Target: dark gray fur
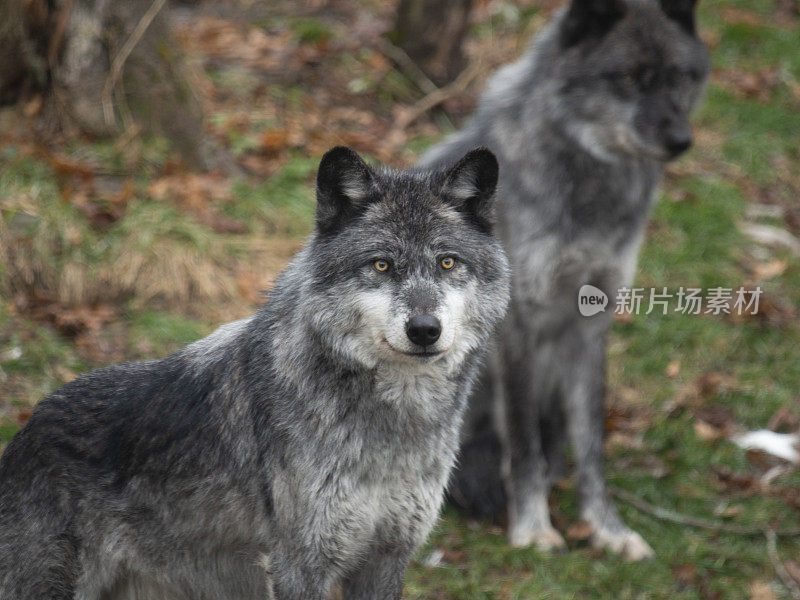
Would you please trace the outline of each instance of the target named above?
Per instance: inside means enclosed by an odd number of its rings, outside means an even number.
[[[451,170],[398,172],[368,168],[351,150],[337,147],[323,157],[318,178],[318,230],[277,281],[265,306],[254,317],[221,327],[216,333],[162,360],[112,366],[78,378],[40,402],[27,426],[11,441],[0,462],[0,600],[113,600],[322,599],[339,580],[348,599],[400,599],[406,562],[434,524],[455,454],[466,397],[492,330],[504,314],[508,299],[508,266],[499,242],[491,235],[488,209],[497,177],[497,162],[487,150],[473,151]],[[422,311],[440,316],[443,341],[420,349],[396,337],[396,314],[411,315]],[[439,263],[443,254],[459,258],[455,267],[446,273]],[[393,268],[381,274],[372,266],[377,257],[389,261]]]
[[[638,251],[664,163],[681,153],[691,142],[688,115],[700,98],[709,70],[708,52],[695,33],[692,0],[574,0],[543,30],[523,57],[498,71],[490,80],[471,124],[425,156],[421,165],[429,166],[447,162],[477,144],[495,151],[501,166],[497,205],[499,232],[512,264],[512,302],[498,341],[496,364],[472,399],[460,468],[451,491],[455,500],[483,514],[495,514],[507,501],[510,542],[515,545],[535,544],[544,549],[563,549],[564,541],[550,523],[547,499],[551,483],[562,474],[564,442],[572,442],[582,516],[593,528],[593,543],[637,560],[653,554],[646,542],[623,524],[608,496],[603,469],[603,409],[606,341],[617,288],[632,281]],[[587,319],[577,312],[577,292],[586,283],[603,289],[611,300],[610,310]],[[500,482],[502,453],[505,487]],[[499,412],[492,416],[492,397]]]

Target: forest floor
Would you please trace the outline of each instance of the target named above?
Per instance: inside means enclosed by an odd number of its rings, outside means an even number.
[[[396,67],[379,37],[391,23],[392,3],[337,0],[325,3],[218,3],[175,9],[175,24],[209,114],[209,132],[236,157],[242,176],[189,172],[163,141],[132,134],[110,143],[65,138],[44,142],[31,134],[37,104],[0,110],[0,440],[2,446],[27,421],[37,400],[78,374],[109,363],[162,356],[255,309],[264,291],[311,229],[314,170],[323,151],[344,143],[384,163],[410,165],[422,150],[465,122],[490,71],[519,55],[556,6],[552,3],[478,1],[467,49],[472,70],[438,107],[427,111],[427,84],[406,69]],[[636,287],[762,288],[758,316],[642,313],[616,321],[610,346],[607,421],[607,474],[612,485],[649,503],[687,515],[754,529],[754,535],[733,534],[665,521],[618,499],[623,518],[652,544],[658,558],[634,564],[590,548],[577,514],[573,479],[562,480],[552,497],[552,520],[565,534],[571,550],[561,556],[507,548],[500,524],[473,521],[450,508],[408,572],[406,599],[640,598],[765,600],[800,597],[800,537],[779,537],[771,552],[764,531],[800,526],[800,472],[766,454],[742,450],[728,439],[734,432],[758,429],[796,430],[800,421],[800,256],[786,244],[800,237],[800,21],[792,0],[709,0],[702,3],[699,31],[712,50],[714,69],[707,95],[695,118],[695,148],[670,167],[641,252]],[[761,225],[760,242],[744,232]]]

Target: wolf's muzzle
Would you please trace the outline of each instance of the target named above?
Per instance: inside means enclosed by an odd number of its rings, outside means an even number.
[[[429,346],[434,344],[439,338],[441,334],[441,323],[435,316],[428,314],[413,316],[406,324],[406,332],[409,339],[415,344],[422,346]]]
[[[678,156],[688,149],[692,143],[692,139],[690,135],[682,134],[675,134],[677,135],[667,137],[665,144],[669,153],[673,158]]]

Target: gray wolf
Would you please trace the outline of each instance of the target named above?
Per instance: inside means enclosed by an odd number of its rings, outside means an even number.
[[[491,77],[471,123],[423,157],[422,166],[438,165],[479,144],[495,152],[501,165],[497,204],[499,233],[512,264],[512,301],[498,339],[494,362],[471,400],[460,466],[451,491],[456,502],[486,515],[508,507],[508,539],[515,547],[535,544],[543,549],[564,549],[564,540],[550,523],[547,499],[552,482],[564,473],[564,443],[570,441],[576,468],[581,517],[593,527],[592,543],[635,560],[653,555],[644,539],[624,525],[608,496],[603,469],[605,349],[613,309],[588,318],[578,315],[577,294],[584,283],[600,288],[613,300],[619,287],[631,283],[646,222],[666,163],[679,155],[692,144],[689,115],[702,93],[709,69],[709,54],[695,32],[693,0],[572,0],[535,39],[526,54]]]
[[[371,168],[353,151],[339,146],[323,156],[317,176],[316,232],[281,275],[262,310],[249,318],[223,326],[208,337],[160,360],[112,366],[78,378],[40,402],[27,425],[13,438],[0,462],[0,596],[1,600],[112,599],[162,600],[273,599],[320,600],[340,581],[347,599],[400,599],[407,561],[434,524],[456,452],[466,398],[493,329],[506,312],[510,274],[501,245],[491,232],[492,196],[497,178],[497,161],[488,150],[476,149],[445,170],[399,172]]]

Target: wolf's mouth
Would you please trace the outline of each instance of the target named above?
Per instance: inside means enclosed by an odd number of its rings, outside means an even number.
[[[394,347],[385,337],[380,341],[390,349],[398,354],[415,358],[421,359],[425,359],[437,357],[445,353],[442,351],[430,351],[412,352],[404,351]]]
[[[417,357],[432,357],[441,355],[444,352],[438,351],[424,351],[422,352],[400,352],[403,354],[408,356]]]

